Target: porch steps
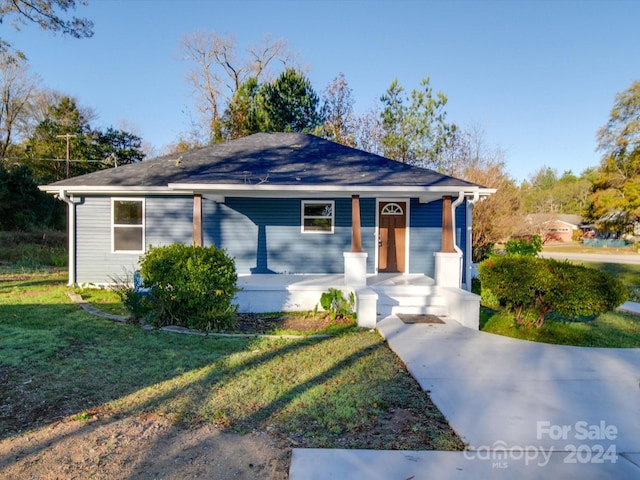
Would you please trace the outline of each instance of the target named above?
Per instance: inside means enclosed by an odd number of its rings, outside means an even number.
[[[371,287],[379,294],[378,305],[378,312],[381,316],[396,315],[400,313],[417,315],[430,314],[441,316],[447,316],[448,310],[445,299],[438,292],[437,287],[430,285],[375,285]]]

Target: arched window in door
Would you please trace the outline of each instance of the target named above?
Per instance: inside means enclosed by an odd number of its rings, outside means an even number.
[[[381,212],[381,215],[403,215],[404,213],[403,208],[399,205],[396,203],[387,203],[383,208]]]

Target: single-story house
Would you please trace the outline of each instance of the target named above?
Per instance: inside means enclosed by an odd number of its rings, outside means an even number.
[[[574,232],[581,229],[582,219],[579,215],[565,214],[532,214],[527,217],[528,222],[532,224],[539,232],[544,242],[571,242],[573,239]]]
[[[69,220],[69,283],[104,285],[126,272],[132,273],[148,247],[179,242],[222,247],[235,259],[241,291],[238,295],[240,311],[266,311],[305,310],[313,308],[323,290],[331,286],[356,292],[358,323],[373,327],[378,316],[403,306],[410,311],[438,311],[477,329],[477,297],[464,289],[470,289],[472,205],[495,191],[472,183],[361,151],[310,135],[294,133],[259,133],[240,139],[71,178],[39,187],[68,204]]]

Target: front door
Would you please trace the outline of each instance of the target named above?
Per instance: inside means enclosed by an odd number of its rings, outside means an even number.
[[[378,269],[379,272],[397,272],[401,273],[405,271],[405,251],[406,229],[406,202],[379,202],[379,207]]]

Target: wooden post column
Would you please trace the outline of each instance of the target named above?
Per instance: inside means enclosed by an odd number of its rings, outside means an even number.
[[[358,253],[362,252],[361,216],[360,210],[360,206],[359,195],[352,195],[352,233],[351,252]]]
[[[193,246],[203,246],[202,214],[202,194],[194,194],[193,203]]]
[[[440,252],[447,253],[456,253],[454,239],[452,209],[452,196],[442,196],[442,243]]]

